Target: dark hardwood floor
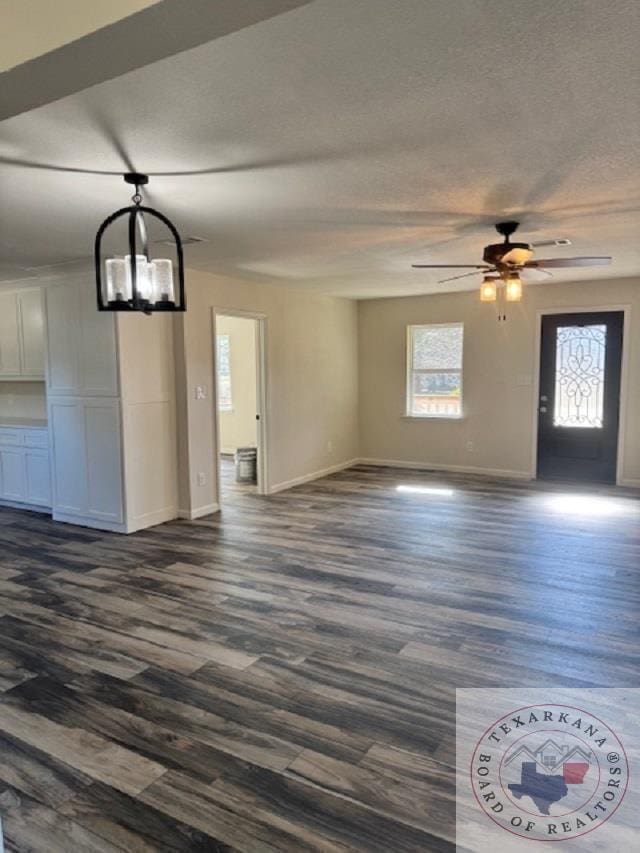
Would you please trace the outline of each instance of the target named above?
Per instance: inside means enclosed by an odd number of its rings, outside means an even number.
[[[592,492],[577,505],[562,495],[576,490],[397,470],[359,467],[269,498],[230,490],[222,513],[196,522],[174,522],[127,537],[56,524],[43,515],[0,509],[0,807],[7,850],[64,851],[454,851],[455,688],[475,686],[590,685],[639,686],[640,522],[637,493]],[[397,491],[398,485],[428,491]]]
[[[238,482],[236,478],[235,462],[232,456],[225,454],[220,456],[220,483],[222,502],[224,503],[228,497],[241,494],[248,495],[257,493],[257,487],[256,483]]]

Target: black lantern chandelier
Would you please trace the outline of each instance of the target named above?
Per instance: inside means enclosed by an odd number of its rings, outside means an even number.
[[[95,241],[95,265],[98,307],[99,311],[136,311],[148,314],[159,311],[184,311],[186,307],[185,298],[183,253],[181,240],[178,231],[170,220],[160,212],[142,205],[141,187],[148,183],[148,176],[140,173],[129,173],[124,175],[124,181],[135,186],[135,193],[132,198],[133,204],[115,212],[104,221],[98,230]],[[159,222],[166,239],[154,241],[175,247],[175,258],[151,258],[149,251],[147,226]],[[126,225],[126,251],[121,255],[105,254],[102,247],[105,239],[113,246],[114,223],[123,218]]]

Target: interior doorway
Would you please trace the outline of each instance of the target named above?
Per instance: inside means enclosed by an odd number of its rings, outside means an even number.
[[[594,312],[546,315],[542,318],[539,391],[537,473],[539,478],[546,479],[615,484],[617,469],[624,312],[620,311]]]
[[[218,469],[218,502],[222,505],[241,495],[266,493],[265,420],[264,317],[237,311],[215,310],[213,326],[216,381],[216,446]]]

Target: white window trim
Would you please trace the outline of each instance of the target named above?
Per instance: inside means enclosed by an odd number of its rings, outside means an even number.
[[[464,398],[463,377],[464,355],[464,322],[450,322],[448,323],[437,323],[411,324],[407,325],[406,340],[406,376],[405,411],[403,418],[415,420],[451,420],[458,421],[464,418]],[[462,328],[462,363],[459,368],[413,369],[413,339],[414,329],[431,328],[436,326],[442,328]],[[459,374],[460,380],[460,413],[456,415],[443,413],[439,414],[416,414],[412,411],[413,385],[413,374],[437,374],[446,372]]]

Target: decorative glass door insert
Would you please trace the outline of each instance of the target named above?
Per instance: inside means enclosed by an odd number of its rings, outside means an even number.
[[[605,382],[605,364],[607,328],[604,324],[580,326],[561,326],[557,328],[556,345],[555,397],[554,412],[554,426],[580,428],[601,429],[603,425]]]

